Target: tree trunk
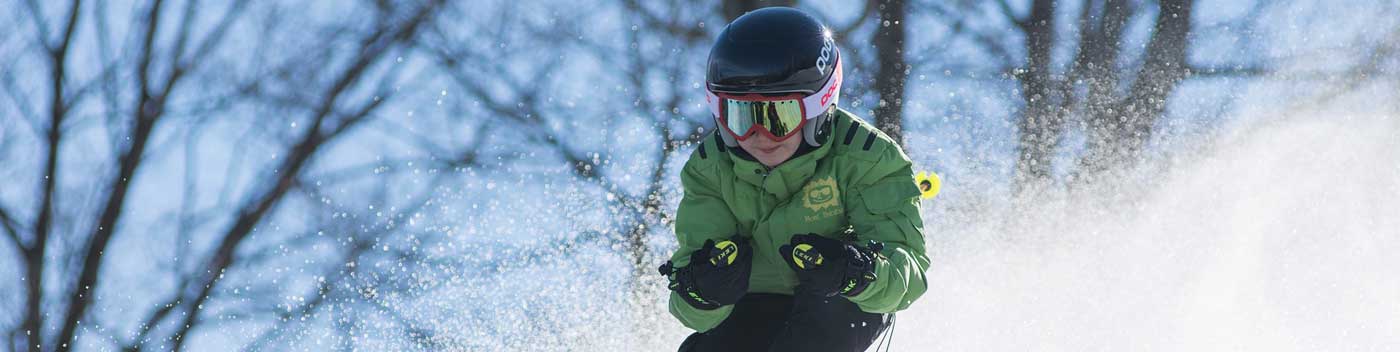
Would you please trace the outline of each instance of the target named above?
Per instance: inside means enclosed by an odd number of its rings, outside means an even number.
[[[907,75],[910,69],[905,58],[906,36],[905,18],[908,11],[907,2],[903,0],[870,0],[878,2],[879,19],[878,28],[873,38],[877,53],[878,67],[875,86],[880,99],[874,111],[874,119],[877,127],[902,146],[902,115]]]
[[[1085,121],[1087,138],[1092,142],[1104,140],[1121,112],[1117,111],[1115,104],[1119,102],[1120,81],[1118,60],[1123,49],[1121,43],[1128,19],[1132,16],[1131,4],[1124,0],[1103,0],[1086,3],[1080,21],[1081,36],[1079,53],[1072,69],[1070,80],[1084,86],[1085,95],[1082,111]],[[1072,180],[1083,180],[1087,170],[1093,167],[1083,161],[1100,159],[1092,156],[1085,156],[1073,173]]]
[[[1055,39],[1055,0],[1035,0],[1029,17],[1019,25],[1026,35],[1027,60],[1025,66],[1017,72],[1022,98],[1025,103],[1018,125],[1019,136],[1017,174],[1015,182],[1016,193],[1021,193],[1037,184],[1048,182],[1051,172],[1051,159],[1062,133],[1066,111],[1059,103],[1063,95],[1051,75],[1051,52]]]
[[[799,2],[796,0],[725,0],[721,5],[721,12],[729,22],[746,13],[763,7],[780,6],[793,7]]]
[[[1139,70],[1127,96],[1119,100],[1103,113],[1089,116],[1094,130],[1090,131],[1090,142],[1087,153],[1080,163],[1081,170],[1091,175],[1117,167],[1127,166],[1141,159],[1143,150],[1152,133],[1152,128],[1164,113],[1171,94],[1188,73],[1186,58],[1187,41],[1191,28],[1192,0],[1162,0],[1159,4],[1159,14],[1145,52],[1146,60]]]

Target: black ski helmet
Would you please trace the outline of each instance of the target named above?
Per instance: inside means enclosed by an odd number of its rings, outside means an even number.
[[[706,79],[707,101],[718,124],[719,113],[717,93],[752,94],[802,93],[821,103],[811,111],[818,112],[808,116],[802,132],[804,143],[815,148],[825,142],[827,130],[826,125],[839,97],[842,75],[840,54],[829,30],[817,19],[797,9],[785,7],[769,7],[746,13],[733,21],[720,33],[710,53]],[[719,133],[726,144],[731,147],[737,146],[737,141],[727,133]]]

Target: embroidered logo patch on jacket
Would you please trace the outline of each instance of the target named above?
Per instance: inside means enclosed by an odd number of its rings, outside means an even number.
[[[804,216],[804,220],[811,222],[839,214],[841,208],[839,204],[840,193],[833,177],[827,177],[826,178],[810,181],[804,186],[803,191],[802,205],[815,213],[815,216]]]

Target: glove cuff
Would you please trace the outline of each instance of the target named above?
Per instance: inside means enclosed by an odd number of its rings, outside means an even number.
[[[668,261],[659,268],[660,273],[668,278],[669,283],[667,288],[676,293],[681,299],[689,305],[697,309],[704,310],[713,310],[722,307],[718,302],[704,299],[700,294],[695,285],[689,266],[679,268],[675,268],[671,262]]]
[[[846,277],[838,294],[847,297],[853,297],[862,293],[877,277],[874,271],[879,254],[883,248],[883,244],[870,240],[866,246],[857,246],[848,244],[850,256],[847,261]]]

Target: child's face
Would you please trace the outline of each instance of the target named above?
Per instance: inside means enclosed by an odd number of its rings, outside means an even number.
[[[781,142],[775,141],[762,134],[758,134],[744,140],[738,142],[743,149],[764,165],[770,167],[775,167],[789,159],[795,152],[802,141],[802,135],[793,136]]]

